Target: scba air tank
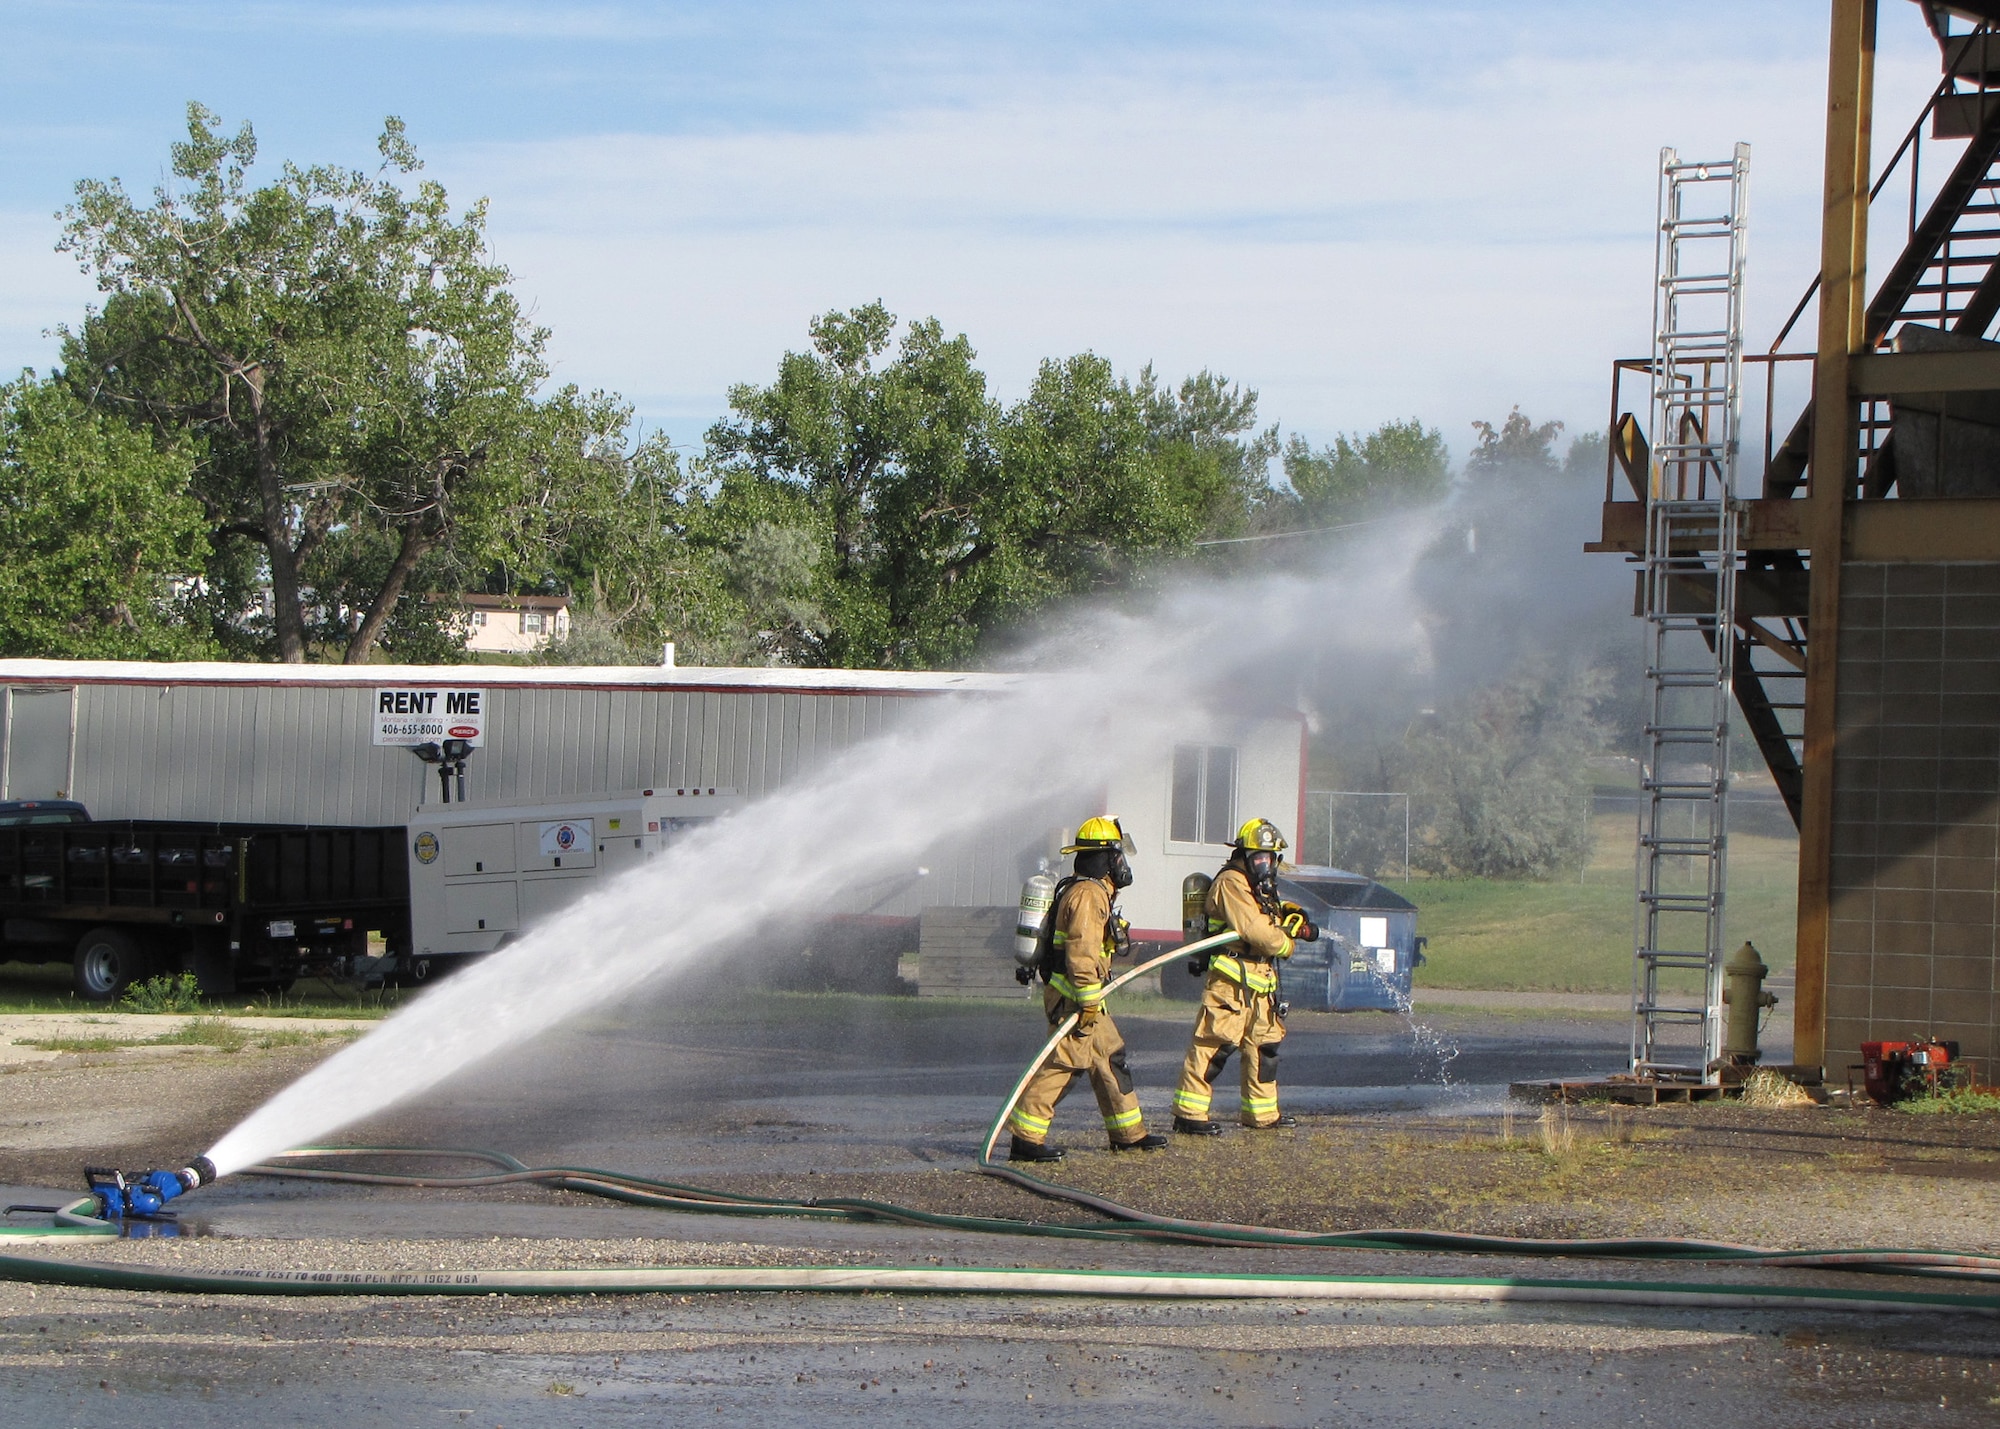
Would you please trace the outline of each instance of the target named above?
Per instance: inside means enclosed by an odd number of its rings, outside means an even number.
[[[1023,969],[1035,966],[1042,933],[1051,912],[1057,883],[1046,871],[1039,871],[1024,882],[1018,910],[1014,952],[1017,962]]]
[[[1192,943],[1207,936],[1207,918],[1206,903],[1212,880],[1205,874],[1191,873],[1182,882],[1183,943]]]

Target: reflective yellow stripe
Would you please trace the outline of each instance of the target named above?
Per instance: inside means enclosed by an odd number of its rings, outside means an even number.
[[[1218,955],[1211,958],[1210,971],[1254,993],[1272,993],[1278,985],[1275,974],[1266,964],[1246,963],[1233,956]]]
[[[1058,973],[1050,976],[1049,985],[1061,996],[1081,1006],[1094,1006],[1102,1003],[1105,994],[1101,983],[1076,984],[1067,975]]]
[[[1276,1097],[1264,1098],[1245,1097],[1241,1099],[1241,1107],[1244,1114],[1261,1118],[1265,1113],[1275,1114],[1278,1108],[1278,1101]]]
[[[1205,1119],[1210,1108],[1212,1097],[1208,1091],[1191,1092],[1177,1089],[1173,1099],[1173,1106],[1176,1113],[1191,1119]]]
[[[1141,1124],[1142,1112],[1140,1108],[1135,1107],[1127,1111],[1105,1115],[1104,1122],[1109,1130],[1121,1130]]]
[[[1052,940],[1055,946],[1060,947],[1066,945],[1068,938],[1067,933],[1057,929],[1052,936]]]
[[[1017,1108],[1008,1122],[1011,1129],[1032,1139],[1039,1140],[1045,1136],[1051,1124],[1049,1118],[1037,1118]]]

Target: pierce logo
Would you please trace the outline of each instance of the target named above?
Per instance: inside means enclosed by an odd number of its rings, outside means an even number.
[[[448,733],[451,738],[466,739],[475,737],[479,734],[479,730],[476,726],[458,725],[450,728]]]

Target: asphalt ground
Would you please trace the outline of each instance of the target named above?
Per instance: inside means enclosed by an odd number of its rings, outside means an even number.
[[[2000,1415],[2000,1323],[1973,1317],[1422,1304],[1336,1306],[801,1295],[389,1301],[119,1293],[0,1284],[0,1401],[9,1425],[1125,1422],[1143,1416],[1163,1424],[1681,1424],[1732,1413],[1765,1425],[1990,1424]],[[964,1173],[982,1131],[1041,1032],[1032,1006],[926,1006],[912,1000],[773,998],[700,1006],[658,1003],[575,1025],[348,1133],[354,1141],[496,1146],[530,1161],[592,1164],[681,1180],[828,1187],[846,1195],[886,1189],[1060,1219],[1055,1205]],[[1116,1245],[654,1212],[528,1189],[470,1195],[231,1179],[186,1201],[188,1231],[177,1241],[75,1244],[50,1253],[214,1268],[593,1264],[989,1264],[1806,1283],[1796,1275],[1742,1268]],[[1425,1030],[1383,1014],[1294,1016],[1285,1054],[1286,1105],[1308,1126],[1296,1144],[1243,1132],[1197,1151],[1287,1161],[1288,1146],[1454,1145],[1464,1126],[1493,1130],[1509,1080],[1587,1074],[1622,1064],[1626,1024],[1616,1014],[1525,1009],[1425,1013]],[[177,1165],[327,1051],[319,1048],[65,1056],[0,1072],[0,1182],[74,1187],[83,1161]],[[1985,1140],[1925,1133],[1897,1120],[1843,1122],[1838,1136],[1771,1123],[1768,1144],[1831,1165],[1836,1146],[1886,1137],[1953,1178],[1873,1176],[1889,1207],[1927,1205],[1926,1196],[1986,1212]],[[1175,1008],[1121,1016],[1149,1117],[1162,1122],[1187,1023]],[[1143,1162],[1170,1189],[1199,1188],[1221,1163],[1179,1145]],[[1057,1132],[1082,1148],[1101,1136],[1087,1094],[1066,1102]],[[1657,1122],[1728,1141],[1705,1108]],[[1079,1177],[1138,1160],[1078,1151]]]

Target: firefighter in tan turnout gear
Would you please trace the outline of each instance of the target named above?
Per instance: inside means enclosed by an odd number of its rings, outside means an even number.
[[[1241,941],[1210,954],[1201,1006],[1173,1102],[1175,1132],[1193,1135],[1220,1135],[1221,1127],[1209,1117],[1214,1084],[1232,1054],[1241,1053],[1241,1121],[1250,1128],[1265,1129],[1295,1125],[1296,1118],[1279,1113],[1276,1062],[1284,1034],[1276,963],[1292,954],[1295,940],[1316,941],[1319,931],[1296,905],[1280,903],[1275,884],[1285,840],[1270,821],[1252,818],[1240,827],[1230,859],[1208,888],[1205,907],[1209,935],[1234,929]]]
[[[1095,817],[1080,826],[1075,842],[1061,851],[1074,856],[1074,874],[1057,885],[1037,966],[1045,984],[1045,1011],[1051,1030],[1074,1011],[1079,1019],[1071,1034],[1063,1038],[1024,1090],[1008,1123],[1011,1133],[1010,1160],[1036,1162],[1060,1161],[1065,1152],[1047,1142],[1055,1107],[1079,1075],[1090,1078],[1113,1151],[1165,1147],[1166,1137],[1147,1133],[1129,1071],[1125,1043],[1102,1003],[1113,957],[1130,943],[1114,903],[1116,892],[1132,883],[1123,830],[1115,818]]]

